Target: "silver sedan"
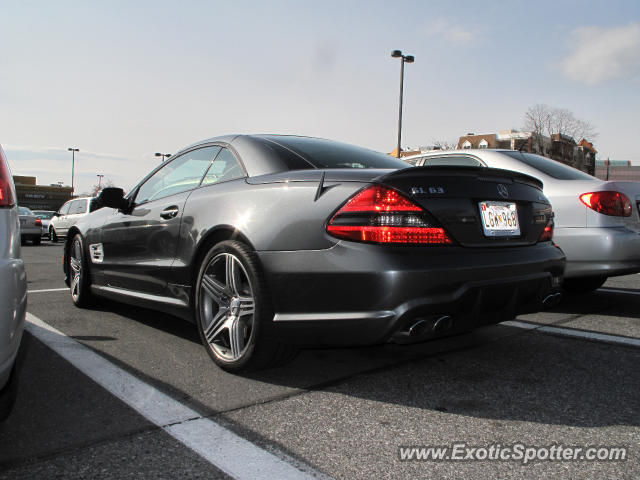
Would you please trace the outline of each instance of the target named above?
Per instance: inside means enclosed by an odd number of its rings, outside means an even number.
[[[23,207],[18,207],[18,211],[20,224],[21,242],[23,245],[27,240],[31,240],[34,245],[40,245],[43,231],[41,219],[36,216],[29,208]]]
[[[27,300],[25,267],[20,254],[20,227],[18,209],[15,204],[16,197],[13,182],[2,148],[0,147],[0,301],[0,422],[9,414],[15,398],[17,379],[15,364],[23,332]]]
[[[555,213],[554,241],[565,253],[567,260],[565,274],[565,288],[570,291],[589,291],[600,287],[608,277],[640,272],[640,183],[625,181],[603,181],[578,170],[542,156],[510,150],[475,150],[436,151],[405,158],[408,162],[417,166],[442,165],[463,165],[498,168],[518,171],[539,178],[544,184],[544,192],[551,202]]]

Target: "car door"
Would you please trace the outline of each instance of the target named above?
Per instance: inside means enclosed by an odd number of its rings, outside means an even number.
[[[115,211],[106,221],[102,228],[103,261],[101,266],[108,286],[162,296],[171,277],[170,269],[177,251],[183,210],[186,200],[193,189],[198,187],[212,160],[221,148],[217,146],[209,146],[195,149],[175,157],[167,162],[158,170],[144,180],[133,192],[133,204],[130,212]]]
[[[89,199],[85,198],[80,198],[82,199],[77,199],[71,202],[68,213],[65,217],[65,235],[69,228],[79,221],[87,212]]]
[[[72,201],[68,201],[58,210],[57,214],[52,221],[53,226],[58,236],[65,236],[68,229],[68,227],[65,228],[66,222],[66,218],[70,208]]]

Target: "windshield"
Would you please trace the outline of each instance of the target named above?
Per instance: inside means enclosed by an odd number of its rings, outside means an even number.
[[[564,180],[593,180],[594,178],[586,173],[563,164],[557,161],[533,154],[513,151],[503,153],[553,178]]]
[[[267,140],[283,146],[302,157],[314,167],[324,169],[328,168],[373,169],[399,169],[409,167],[405,162],[385,154],[364,148],[324,139],[305,137],[268,135],[261,137]]]

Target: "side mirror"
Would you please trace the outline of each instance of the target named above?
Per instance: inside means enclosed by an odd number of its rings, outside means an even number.
[[[53,217],[59,217],[60,215],[60,213],[56,211],[56,212],[53,213]]]
[[[123,209],[125,208],[127,203],[124,199],[124,193],[123,189],[114,187],[105,187],[98,196],[97,199],[100,205],[105,206],[110,208]]]

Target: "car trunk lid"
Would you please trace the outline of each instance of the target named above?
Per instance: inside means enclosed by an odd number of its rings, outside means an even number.
[[[542,182],[527,175],[511,171],[489,168],[432,166],[434,167],[418,167],[400,170],[378,177],[375,181],[396,189],[431,214],[458,244],[468,247],[498,247],[536,244],[552,214],[550,203],[542,192]],[[507,235],[502,231],[495,236],[482,225],[486,223],[481,204],[490,205],[515,205],[520,233]]]

